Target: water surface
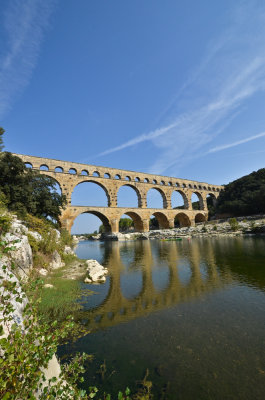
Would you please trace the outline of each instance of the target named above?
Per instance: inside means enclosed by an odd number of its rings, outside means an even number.
[[[153,384],[154,399],[264,399],[265,375],[265,293],[265,239],[256,237],[199,238],[179,241],[163,241],[159,240],[120,242],[80,242],[76,254],[81,258],[93,258],[109,268],[110,273],[104,285],[85,285],[97,293],[84,299],[84,309],[79,318],[90,327],[91,333],[72,344],[61,348],[59,354],[82,351],[96,356],[86,371],[84,387],[95,385],[114,395],[127,386],[134,390],[147,371]],[[99,375],[100,366],[105,362],[106,368],[104,379]]]

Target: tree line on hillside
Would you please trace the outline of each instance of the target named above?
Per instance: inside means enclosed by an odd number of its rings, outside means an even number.
[[[9,152],[3,152],[3,139],[4,129],[0,127],[0,191],[1,201],[5,203],[6,207],[11,211],[15,212],[22,218],[28,213],[36,217],[49,219],[59,224],[59,217],[62,209],[66,203],[66,199],[64,195],[59,194],[56,190],[56,182],[50,177],[40,174],[39,172],[26,167],[23,161],[18,157],[13,155]]]
[[[215,213],[219,215],[225,214],[231,216],[245,216],[265,213],[265,168],[262,168],[238,179],[226,185],[224,189],[219,195],[216,206]]]

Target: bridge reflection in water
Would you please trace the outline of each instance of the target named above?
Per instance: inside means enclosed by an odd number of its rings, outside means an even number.
[[[92,296],[85,305],[80,316],[84,324],[89,326],[92,331],[103,329],[112,326],[173,306],[180,303],[189,301],[220,289],[233,281],[232,274],[228,271],[219,272],[216,264],[214,250],[211,240],[203,243],[198,240],[190,242],[187,238],[179,242],[153,241],[117,242],[104,243],[102,250],[104,254],[102,263],[109,268],[110,273],[106,284],[98,286],[87,286],[100,294]],[[79,245],[78,254],[82,250],[82,246],[86,246],[86,241]],[[100,304],[95,305],[96,299],[101,299]],[[90,245],[99,246],[98,242]]]

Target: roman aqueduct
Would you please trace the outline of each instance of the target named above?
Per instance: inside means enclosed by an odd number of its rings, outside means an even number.
[[[62,225],[70,232],[73,224],[76,217],[83,213],[90,213],[99,217],[103,224],[106,232],[115,233],[119,232],[119,222],[121,217],[125,214],[132,218],[135,230],[139,232],[145,232],[149,231],[149,222],[151,216],[155,216],[158,221],[160,229],[172,228],[176,219],[179,221],[180,226],[191,226],[198,222],[206,221],[208,217],[207,196],[211,196],[215,202],[223,187],[202,182],[131,171],[105,167],[58,160],[27,155],[14,154],[22,159],[26,166],[40,171],[40,173],[51,177],[59,184],[62,193],[67,197],[67,207],[62,211],[61,218]],[[75,187],[84,182],[92,182],[100,186],[106,193],[108,203],[108,207],[79,206],[72,204],[71,198]],[[118,191],[123,186],[129,186],[136,192],[138,200],[138,207],[117,207],[117,199]],[[156,189],[161,195],[163,199],[163,208],[148,208],[147,203],[147,194],[150,189]],[[172,194],[176,191],[182,196],[184,203],[183,209],[173,208],[171,202]],[[199,210],[193,210],[192,206],[191,197],[193,193],[196,194],[199,200]]]

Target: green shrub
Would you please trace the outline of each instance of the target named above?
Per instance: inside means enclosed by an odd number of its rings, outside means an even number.
[[[0,236],[6,233],[10,230],[11,226],[12,219],[10,215],[6,214],[7,215],[3,214],[5,215],[0,215]]]
[[[213,230],[216,231],[217,231],[217,225],[214,225]]]
[[[238,222],[236,218],[231,218],[230,220],[229,218],[229,223],[232,231],[234,231],[238,230],[239,226]]]

